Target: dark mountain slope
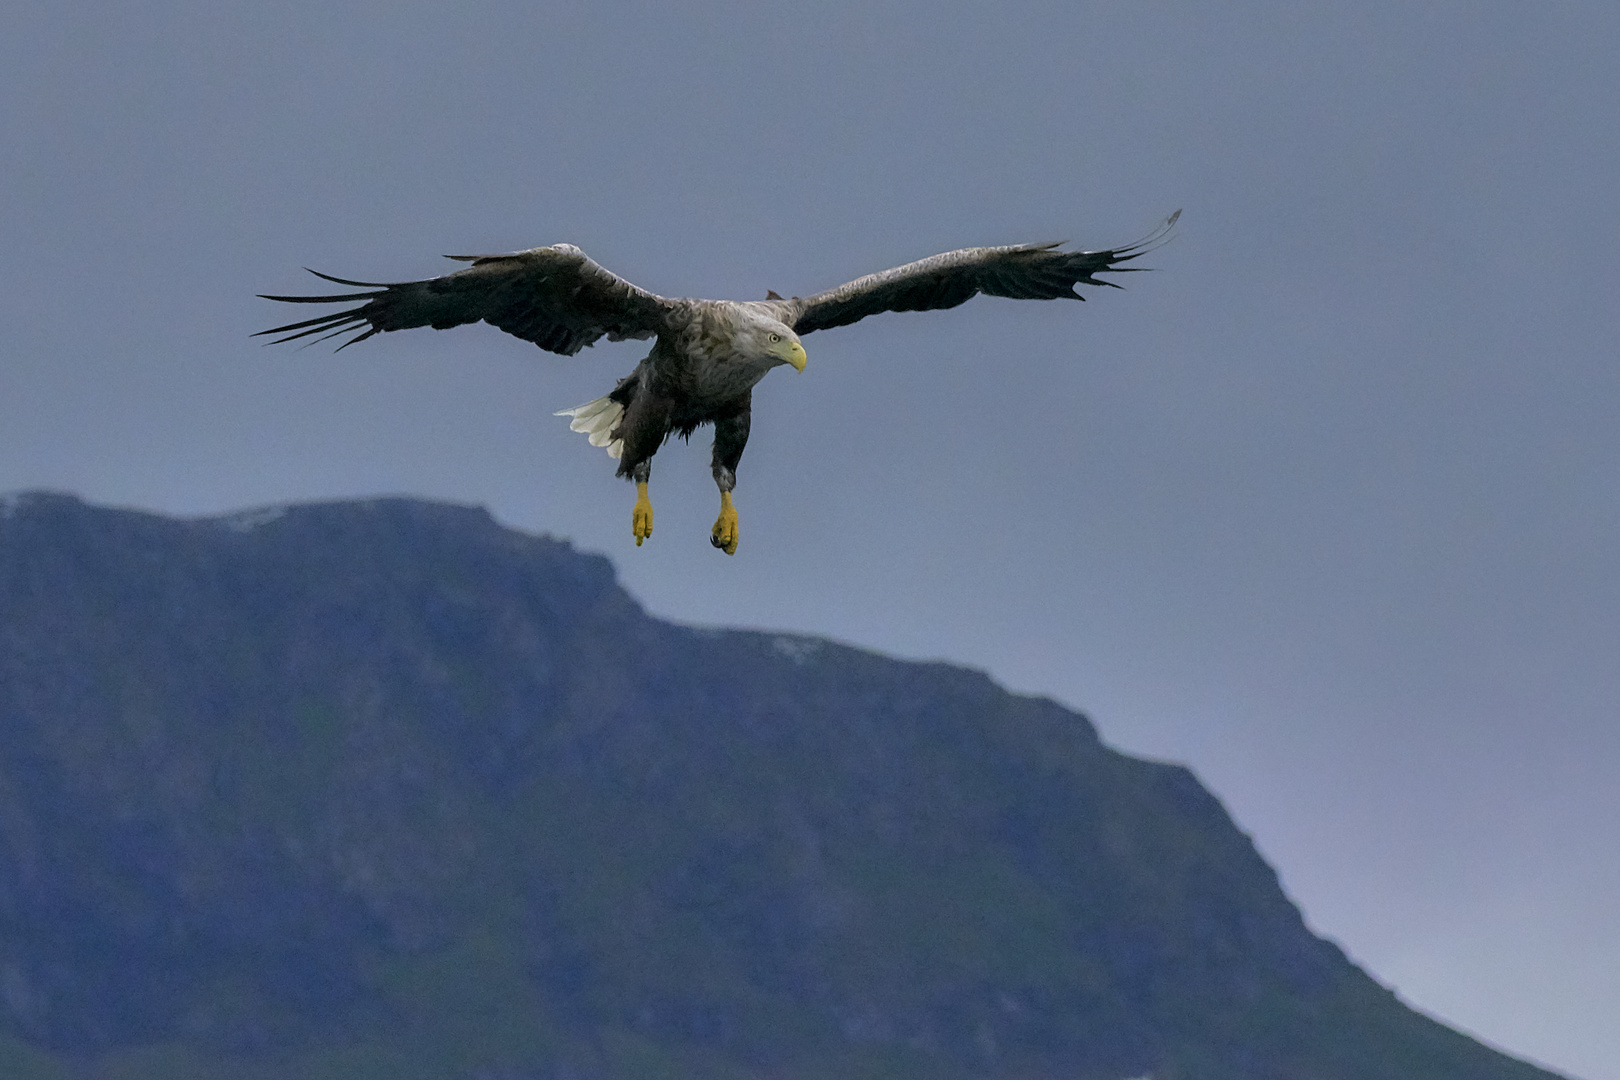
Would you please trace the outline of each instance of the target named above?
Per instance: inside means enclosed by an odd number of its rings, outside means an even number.
[[[22,1078],[342,1077],[346,1078],[963,1077],[1528,1080],[1549,1077],[1411,1012],[1307,928],[1252,845],[1187,770],[1109,751],[1085,719],[1051,702],[1008,695],[977,672],[894,660],[812,638],[679,627],[648,618],[616,584],[606,560],[499,527],[482,511],[402,500],[337,503],[195,522],[96,508],[64,496],[28,495],[0,505],[0,1030],[0,1074]]]

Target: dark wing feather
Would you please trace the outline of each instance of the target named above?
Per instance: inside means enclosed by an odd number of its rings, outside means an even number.
[[[821,329],[846,325],[880,312],[933,310],[954,307],[979,294],[1024,299],[1085,298],[1075,291],[1076,284],[1120,287],[1095,277],[1096,273],[1132,271],[1142,268],[1120,266],[1161,244],[1179,216],[1179,210],[1144,239],[1119,248],[1099,251],[1063,252],[1058,244],[1047,244],[963,249],[945,253],[861,278],[812,297],[782,302],[783,318],[800,336]]]
[[[372,291],[322,296],[268,296],[264,298],[292,303],[335,303],[365,301],[358,306],[259,332],[283,342],[316,335],[315,340],[355,331],[340,349],[380,332],[426,326],[441,329],[483,321],[553,352],[570,356],[606,335],[611,340],[652,337],[661,326],[670,302],[612,274],[571,245],[562,244],[505,255],[450,257],[472,263],[467,269],[430,280],[388,284],[352,281],[310,271],[325,280]]]

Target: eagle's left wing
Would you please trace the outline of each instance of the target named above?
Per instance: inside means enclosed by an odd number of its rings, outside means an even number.
[[[1120,287],[1093,276],[1098,273],[1131,271],[1142,268],[1120,266],[1160,244],[1180,216],[1179,209],[1143,240],[1119,248],[1097,251],[1063,252],[1057,243],[964,249],[949,252],[861,278],[815,296],[776,302],[784,321],[801,336],[817,330],[846,325],[880,312],[933,310],[954,307],[978,294],[1025,299],[1086,299],[1074,290],[1077,283]]]
[[[438,330],[483,321],[552,352],[570,356],[604,336],[612,340],[653,337],[673,302],[638,287],[608,271],[571,244],[560,244],[505,255],[449,257],[471,263],[467,269],[428,280],[388,284],[352,281],[310,271],[323,279],[372,291],[324,296],[264,296],[268,299],[292,303],[330,303],[366,301],[359,306],[260,332],[282,342],[317,334],[324,337],[356,331],[339,349],[384,331],[430,326]]]

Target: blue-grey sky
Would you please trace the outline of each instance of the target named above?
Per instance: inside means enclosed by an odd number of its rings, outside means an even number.
[[[64,4],[22,0],[0,42],[0,490],[53,487],[100,501],[189,514],[316,498],[399,492],[488,505],[504,521],[607,553],[651,610],[679,620],[786,628],[985,668],[1008,685],[1080,706],[1119,747],[1190,763],[1254,836],[1311,922],[1412,1003],[1498,1045],[1591,1080],[1620,1079],[1620,200],[1620,8],[1611,3],[931,3],[873,0],[722,3],[368,2]],[[384,336],[342,353],[262,347],[246,335],[289,317],[252,294],[306,289],[302,265],[373,281],[445,273],[440,256],[571,241],[629,279],[664,295],[803,294],[950,247],[1053,239],[1097,248],[1133,239],[1181,206],[1179,235],[1139,273],[1084,305],[980,299],[950,312],[885,316],[808,338],[809,367],[775,372],[756,390],[754,436],[740,471],[741,550],[729,560],[707,544],[716,509],[705,436],[659,454],[652,484],[658,532],[639,550],[630,541],[631,488],[553,412],[603,394],[646,350],[632,341],[561,359],[485,327]]]

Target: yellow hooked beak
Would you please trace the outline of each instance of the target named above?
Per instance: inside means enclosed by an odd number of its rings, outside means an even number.
[[[787,363],[791,364],[797,371],[803,373],[807,360],[806,352],[798,342],[791,342],[789,348],[789,352],[786,358]]]

